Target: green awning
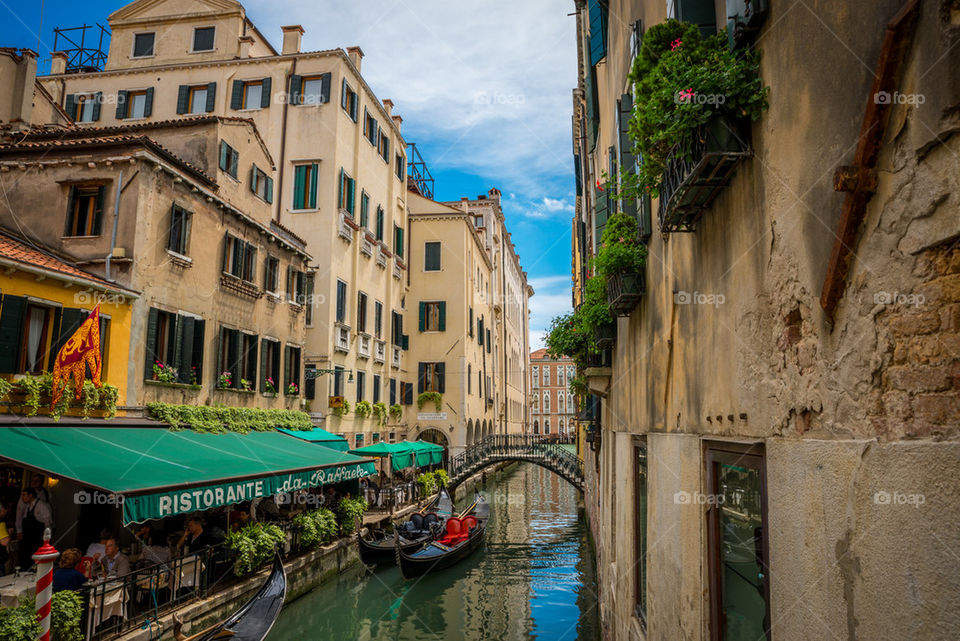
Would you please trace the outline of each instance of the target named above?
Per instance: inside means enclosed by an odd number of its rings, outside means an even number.
[[[57,427],[0,427],[0,457],[46,473],[119,496],[123,503],[123,519],[125,524],[209,509],[261,497],[360,478],[375,473],[373,461],[287,437],[275,431],[248,433],[204,434],[191,431],[174,432],[165,428]]]
[[[415,452],[417,467],[424,467],[433,464],[437,464],[442,463],[444,447],[424,441],[419,440],[417,441],[403,441],[401,444],[407,445]]]
[[[380,458],[390,456],[391,458],[393,471],[399,471],[414,465],[414,450],[409,444],[401,443],[391,443],[382,442],[366,446],[349,450],[349,454],[355,454],[361,456],[368,456]]]
[[[331,433],[321,428],[316,427],[311,430],[304,431],[290,430],[283,428],[278,428],[278,431],[303,440],[330,448],[340,452],[346,452],[349,448],[348,441],[342,436]]]

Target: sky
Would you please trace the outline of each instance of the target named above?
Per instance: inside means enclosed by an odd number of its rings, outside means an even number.
[[[378,98],[394,100],[394,113],[402,116],[404,139],[416,144],[435,179],[435,200],[458,200],[463,196],[473,198],[493,187],[500,189],[506,224],[535,293],[531,301],[531,350],[540,347],[551,318],[570,309],[570,231],[575,199],[571,137],[572,90],[576,82],[576,49],[574,3],[545,0],[454,2],[447,0],[245,0],[247,15],[279,51],[281,43],[281,25],[300,24],[305,28],[302,51],[360,46],[365,55],[361,71]],[[54,46],[53,28],[106,22],[108,14],[128,3],[115,0],[89,2],[0,0],[0,46],[30,47],[40,52],[40,73],[49,69],[49,54]]]

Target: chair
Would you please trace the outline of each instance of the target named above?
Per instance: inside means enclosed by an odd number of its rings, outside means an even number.
[[[461,519],[454,517],[452,517],[446,520],[446,534],[438,542],[445,545],[454,545],[467,538],[468,534],[464,528]]]
[[[476,517],[472,515],[468,515],[462,520],[467,532],[478,526],[478,521]]]

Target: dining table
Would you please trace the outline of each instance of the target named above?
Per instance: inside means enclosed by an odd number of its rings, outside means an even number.
[[[31,572],[21,572],[19,578],[15,573],[0,577],[0,606],[7,608],[15,608],[22,602],[29,602],[33,600],[35,596],[36,586],[36,574]]]

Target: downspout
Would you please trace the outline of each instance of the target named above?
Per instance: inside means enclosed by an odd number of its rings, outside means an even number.
[[[292,65],[285,84],[285,89],[287,93],[287,99],[283,101],[282,122],[282,128],[280,152],[278,163],[276,198],[276,223],[280,223],[280,215],[282,208],[283,181],[285,162],[285,146],[287,134],[287,122],[290,97],[290,85],[295,74],[298,58],[293,57]]]
[[[119,210],[119,203],[121,194],[123,190],[123,171],[121,170],[119,176],[114,206],[114,217],[111,236],[110,249],[105,261],[105,278],[112,281],[111,274],[111,264],[112,258],[116,245],[116,239],[118,226]]]
[[[506,349],[507,323],[506,313],[507,311],[505,268],[505,243],[501,243],[501,304],[502,310],[501,314],[503,327],[503,358],[501,362],[501,366],[503,373],[503,396],[502,401],[504,405],[504,412],[502,420],[501,433],[505,434],[508,432],[507,427],[507,416],[508,398],[506,393],[507,389],[507,378],[509,374],[506,357],[507,347]],[[505,231],[505,227],[501,231]]]

